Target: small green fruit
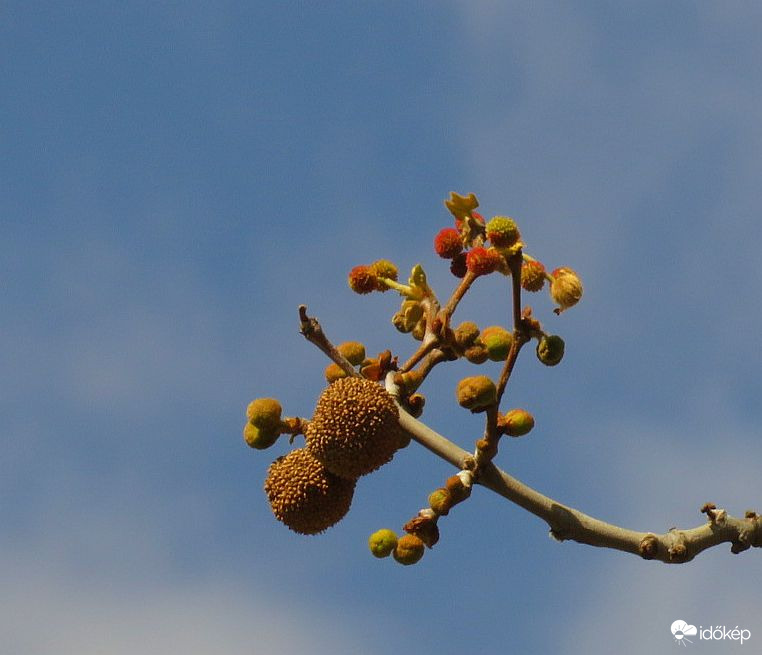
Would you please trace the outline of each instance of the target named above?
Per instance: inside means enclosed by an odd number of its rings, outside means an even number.
[[[280,404],[276,399],[270,398],[257,398],[248,405],[247,410],[247,418],[253,425],[269,433],[276,431],[280,425],[282,408]]]
[[[518,409],[513,409],[506,413],[504,417],[501,417],[500,424],[505,434],[512,437],[519,437],[525,435],[533,429],[535,422],[533,416],[527,410]]]
[[[487,350],[488,358],[493,361],[505,361],[509,354],[512,342],[512,334],[507,330],[499,326],[490,326],[481,331],[480,339]]]
[[[383,558],[390,555],[397,545],[398,539],[394,531],[387,529],[381,529],[374,533],[369,538],[369,547],[373,555],[378,558]]]
[[[273,445],[279,436],[279,431],[270,431],[260,428],[249,422],[244,428],[243,435],[246,442],[250,447],[259,450],[263,450]]]
[[[564,353],[565,345],[563,340],[560,336],[554,335],[544,335],[539,341],[536,350],[537,357],[542,363],[548,366],[555,366],[562,360]]]

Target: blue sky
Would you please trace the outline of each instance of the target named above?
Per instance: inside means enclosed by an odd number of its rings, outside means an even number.
[[[762,275],[759,268],[762,146],[761,10],[747,2],[512,3],[476,2],[302,3],[185,2],[5,3],[0,8],[0,301],[0,422],[4,446],[0,466],[0,634],[9,654],[277,653],[460,653],[479,642],[482,652],[669,653],[671,621],[746,627],[761,640],[758,552],[732,556],[724,546],[676,567],[548,539],[545,524],[481,489],[442,522],[442,541],[414,568],[372,559],[364,543],[370,531],[408,521],[451,470],[414,444],[359,485],[350,516],[319,538],[298,537],[273,520],[261,488],[267,466],[286,446],[259,454],[246,448],[240,436],[246,403],[256,396],[277,396],[289,415],[310,416],[326,361],[298,335],[296,305],[306,303],[335,341],[360,338],[373,353],[389,347],[404,357],[412,346],[388,323],[398,298],[350,294],[345,275],[352,266],[386,256],[405,270],[420,261],[443,298],[454,282],[432,251],[432,237],[450,221],[441,202],[451,190],[478,193],[486,213],[516,217],[529,250],[550,266],[570,265],[584,277],[585,297],[580,306],[557,318],[546,296],[530,299],[545,326],[565,337],[568,352],[561,366],[546,370],[527,355],[519,361],[508,402],[532,410],[538,425],[529,437],[504,445],[498,463],[514,475],[566,503],[629,528],[658,531],[700,524],[699,507],[709,499],[737,514],[762,507],[758,326],[762,320]],[[468,449],[481,423],[453,403],[454,384],[474,368],[461,363],[435,370],[426,386],[428,423]],[[498,281],[484,280],[455,315],[485,324],[508,321]]]

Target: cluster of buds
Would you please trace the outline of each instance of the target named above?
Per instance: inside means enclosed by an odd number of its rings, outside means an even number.
[[[423,557],[426,548],[432,548],[439,540],[438,518],[447,515],[452,508],[469,497],[473,483],[473,472],[464,470],[447,479],[444,486],[433,491],[428,498],[428,507],[420,510],[417,516],[407,522],[403,528],[405,534],[400,537],[392,530],[387,528],[379,530],[369,537],[368,544],[373,555],[379,559],[392,555],[395,560],[404,565],[416,564]]]
[[[521,307],[521,291],[538,292],[547,284],[557,315],[578,303],[584,291],[578,274],[564,266],[547,273],[543,263],[528,254],[515,219],[499,214],[487,220],[475,210],[480,205],[475,195],[452,194],[444,203],[454,219],[452,224],[439,230],[433,239],[436,255],[449,261],[452,274],[461,280],[444,307],[430,288],[421,264],[414,265],[406,284],[398,280],[398,268],[386,258],[350,269],[347,285],[357,294],[395,290],[403,298],[391,321],[396,329],[420,342],[415,353],[401,366],[389,350],[369,358],[362,343],[353,340],[334,347],[325,340],[319,344],[333,361],[324,371],[328,386],[319,396],[312,419],[283,418],[280,403],[273,398],[259,398],[248,405],[244,439],[254,449],[270,448],[281,434],[304,435],[305,444],[272,462],[264,487],[275,517],[296,533],[318,534],[341,520],[349,510],[357,481],[384,465],[411,440],[399,424],[401,410],[418,417],[426,401],[418,391],[433,368],[440,363],[461,358],[475,364],[490,362],[503,364],[499,379],[484,375],[467,376],[458,383],[455,395],[459,405],[486,418],[484,436],[475,442],[476,449],[470,465],[429,494],[428,505],[403,526],[403,536],[384,528],[371,535],[367,544],[376,558],[391,556],[404,566],[416,563],[439,539],[438,520],[469,495],[485,464],[496,456],[501,436],[520,437],[534,429],[534,417],[522,408],[500,412],[501,397],[523,344],[535,339],[537,359],[546,366],[555,366],[564,358],[563,338],[546,332],[528,307]],[[482,328],[470,320],[450,328],[450,318],[470,286],[479,278],[498,272],[510,278],[513,302],[513,331],[496,324]]]

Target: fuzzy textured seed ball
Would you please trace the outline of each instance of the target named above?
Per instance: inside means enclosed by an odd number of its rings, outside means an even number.
[[[436,254],[445,259],[452,259],[458,255],[463,250],[463,246],[460,234],[458,230],[454,228],[444,228],[435,236],[434,243],[434,247]]]
[[[319,399],[312,419],[305,430],[306,445],[310,452],[325,465],[328,470],[337,475],[352,479],[369,473],[391,460],[394,453],[404,440],[398,420],[399,412],[393,398],[377,383],[358,377],[346,377],[336,381],[323,391]]]
[[[349,511],[355,486],[355,480],[348,480],[332,474],[313,456],[305,449],[297,449],[273,462],[269,468],[264,487],[272,510],[276,518],[297,533],[310,535],[322,532],[342,519]]]
[[[376,276],[372,271],[370,267],[361,265],[353,268],[350,272],[348,278],[348,283],[353,292],[360,294],[367,294],[377,289],[378,281]]]
[[[490,274],[498,269],[501,263],[501,257],[499,253],[493,249],[489,249],[478,246],[469,251],[466,256],[466,266],[468,271],[478,276]]]
[[[521,270],[521,285],[524,290],[531,292],[539,292],[543,287],[546,280],[546,273],[544,265],[538,261],[534,260],[523,262]]]
[[[369,538],[369,547],[373,555],[378,558],[384,558],[390,555],[397,545],[398,539],[396,533],[389,529],[381,529],[374,533]]]
[[[385,278],[396,282],[398,278],[398,269],[393,263],[387,260],[382,259],[376,261],[369,267],[371,273],[376,279],[375,289],[379,291],[384,292],[388,290],[387,286],[378,279],[381,278]]]

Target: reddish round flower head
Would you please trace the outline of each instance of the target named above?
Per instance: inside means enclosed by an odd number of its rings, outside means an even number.
[[[453,275],[458,278],[463,278],[467,272],[466,257],[465,253],[460,253],[452,259],[450,266],[450,270]]]
[[[367,294],[377,289],[377,278],[369,266],[360,265],[353,268],[350,272],[348,278],[348,283],[350,287],[355,293],[362,294]]]
[[[476,275],[486,275],[491,273],[499,268],[501,256],[494,250],[479,246],[470,250],[466,256],[466,266],[468,270]]]
[[[447,259],[452,259],[462,252],[463,246],[459,231],[454,228],[444,228],[435,236],[434,243],[435,252],[441,257]]]

